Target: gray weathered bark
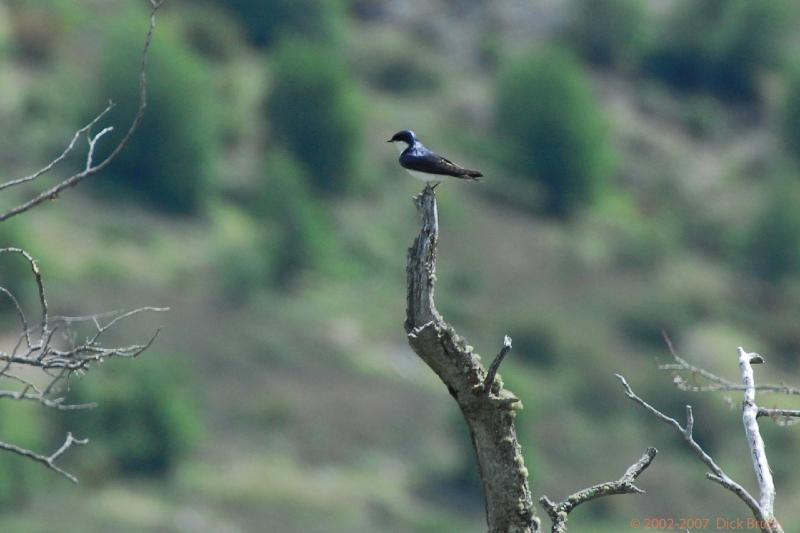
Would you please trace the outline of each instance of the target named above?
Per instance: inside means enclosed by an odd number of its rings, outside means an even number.
[[[427,187],[414,200],[421,217],[422,229],[408,252],[407,265],[407,315],[405,326],[410,346],[425,363],[440,377],[459,406],[469,428],[477,458],[486,504],[487,521],[489,533],[533,533],[539,531],[539,522],[534,513],[528,481],[528,474],[517,438],[514,422],[516,411],[522,408],[521,402],[490,373],[489,380],[477,354],[443,319],[434,306],[434,290],[438,228],[438,219],[436,199],[433,189]],[[494,371],[511,346],[508,337],[493,367]]]

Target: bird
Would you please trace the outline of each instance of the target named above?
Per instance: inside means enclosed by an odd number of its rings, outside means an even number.
[[[414,177],[421,180],[433,188],[449,177],[477,182],[483,175],[480,171],[464,168],[441,156],[431,151],[420,142],[412,130],[401,130],[393,135],[387,142],[394,143],[400,152],[399,163],[404,168]]]

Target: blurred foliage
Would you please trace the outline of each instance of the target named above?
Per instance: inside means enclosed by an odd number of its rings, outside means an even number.
[[[150,352],[133,362],[123,362],[102,372],[96,370],[87,378],[73,385],[70,401],[74,403],[98,403],[97,407],[91,410],[57,412],[54,416],[60,426],[83,438],[88,437],[93,445],[92,453],[77,458],[85,475],[101,480],[109,477],[109,472],[139,476],[163,476],[173,470],[181,459],[190,453],[200,434],[198,403],[191,376],[184,362]]]
[[[23,256],[17,253],[2,253],[0,257],[0,286],[9,291],[23,307],[27,297],[33,294],[35,290],[35,281],[30,264]],[[20,248],[25,249],[28,244],[25,232],[25,226],[18,220],[8,220],[0,224],[0,248]],[[3,293],[0,297],[0,313],[16,314],[15,304]],[[14,318],[10,320],[18,320]]]
[[[183,35],[190,48],[200,56],[218,63],[230,62],[243,52],[243,33],[238,23],[221,7],[199,3],[184,10],[179,21]]]
[[[800,163],[800,62],[791,68],[789,78],[787,84],[787,89],[780,112],[780,121],[779,126],[785,146],[790,154],[796,162]]]
[[[32,402],[17,402],[5,398],[0,404],[0,441],[10,443],[46,455],[53,452],[47,446],[54,446],[54,451],[62,442],[55,444],[47,439],[44,430],[44,420],[42,416],[42,407]],[[25,503],[42,484],[44,477],[52,475],[40,464],[24,459],[18,455],[4,450],[0,450],[0,507],[7,507]],[[64,439],[63,434],[57,438]]]
[[[496,128],[509,147],[510,163],[515,171],[538,182],[546,189],[548,210],[557,215],[568,215],[582,205],[591,204],[599,195],[612,168],[612,156],[608,138],[606,121],[598,108],[580,66],[569,54],[557,49],[548,49],[533,52],[512,61],[501,71],[498,88]]]
[[[272,247],[263,242],[258,248],[271,255],[271,282],[280,287],[284,287],[300,274],[311,269],[324,269],[324,263],[331,259],[331,248],[335,239],[330,227],[331,223],[322,202],[309,187],[305,173],[291,155],[283,151],[277,150],[270,153],[265,160],[265,174],[269,177],[253,197],[252,212],[258,219],[272,221],[276,239]]]
[[[207,66],[200,61],[169,30],[156,33],[148,69],[148,103],[147,112],[135,136],[110,167],[108,177],[120,186],[126,200],[133,197],[162,210],[175,213],[195,213],[201,209],[208,195],[210,179],[216,169],[217,109]],[[121,16],[109,30],[104,55],[101,62],[98,93],[103,98],[110,98],[117,104],[99,126],[113,125],[116,129],[99,143],[96,158],[105,157],[126,132],[138,106],[139,96],[137,74],[143,40],[140,18]]]
[[[246,212],[240,212],[233,208],[221,208],[216,211],[217,231],[214,262],[217,276],[225,298],[233,303],[242,303],[266,287],[288,288],[304,274],[313,271],[329,274],[336,270],[336,240],[330,228],[332,221],[321,198],[310,188],[304,168],[284,149],[273,149],[264,156],[263,173],[266,177],[253,187],[242,201]]]
[[[760,78],[765,71],[780,66],[789,31],[792,27],[794,9],[790,1],[753,2],[749,0],[681,0],[662,29],[660,38],[647,59],[646,69],[675,88],[691,91],[706,90],[725,100],[751,102],[758,101],[761,95]]]
[[[342,1],[336,0],[226,0],[222,2],[214,0],[237,15],[246,29],[251,41],[258,45],[273,45],[281,38],[288,36],[318,43],[328,43],[335,42],[340,38],[343,31],[344,13]]]
[[[582,55],[592,62],[602,66],[610,66],[620,68],[631,68],[637,66],[650,44],[654,27],[648,4],[639,0],[596,0],[590,1],[572,0],[570,7],[572,12],[567,31],[568,40],[576,46]]]
[[[362,103],[357,95],[357,88],[350,77],[344,59],[334,50],[293,40],[282,44],[275,53],[272,76],[273,84],[266,107],[269,123],[275,137],[288,148],[296,160],[302,164],[314,189],[327,193],[342,193],[356,182],[361,151]]]
[[[13,40],[10,12],[9,8],[4,4],[0,4],[0,62],[4,62],[6,60],[11,48]]]
[[[750,265],[755,273],[765,281],[776,282],[780,281],[788,276],[800,274],[800,200],[800,187],[792,180],[784,179],[773,187],[769,194],[766,205],[755,219],[747,239],[745,262]]]
[[[216,222],[214,238],[215,246],[212,260],[217,279],[224,299],[233,304],[243,304],[260,289],[269,285],[272,280],[272,268],[271,259],[275,251],[277,238],[272,226],[248,216],[235,209],[226,207],[217,208],[212,214]]]
[[[64,36],[64,18],[50,8],[54,6],[39,5],[33,6],[14,2],[11,6],[13,34],[13,44],[15,53],[24,61],[34,64],[42,64],[51,61],[57,53]]]
[[[429,94],[438,90],[442,83],[442,76],[432,51],[425,48],[410,40],[403,39],[391,34],[377,37],[369,48],[363,48],[356,64],[367,82],[376,89],[393,93]]]

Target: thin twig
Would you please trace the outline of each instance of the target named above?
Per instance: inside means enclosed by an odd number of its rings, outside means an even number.
[[[32,174],[21,178],[11,180],[4,183],[0,184],[0,191],[34,180],[48,173],[56,166],[67,157],[74,147],[78,139],[89,131],[98,122],[115,106],[110,101],[106,108],[102,111],[88,123],[84,126],[76,131],[67,146],[61,154],[45,166]]]
[[[769,417],[775,419],[783,417],[784,418],[796,418],[800,417],[800,410],[792,409],[766,408],[758,407],[757,417]]]
[[[99,315],[90,316],[86,321],[95,324],[95,332],[82,342],[77,341],[77,334],[70,325],[83,320],[61,317],[51,319],[39,264],[29,253],[20,248],[0,248],[0,253],[21,254],[29,263],[37,288],[40,318],[36,326],[31,326],[17,298],[7,289],[0,287],[0,292],[10,299],[15,308],[23,329],[10,353],[0,351],[0,376],[22,385],[21,390],[0,390],[0,399],[38,402],[46,407],[61,410],[88,409],[96,404],[67,404],[61,391],[68,391],[71,376],[84,374],[92,365],[113,357],[136,357],[152,345],[161,329],[156,330],[146,343],[126,346],[106,347],[100,343],[101,335],[124,320],[146,311],[164,311],[164,308],[144,307],[126,312],[115,313],[107,323],[101,324]],[[65,189],[76,185],[83,180],[98,173],[108,166],[126,146],[141,123],[147,104],[147,83],[146,68],[155,25],[156,14],[164,0],[149,0],[151,8],[148,28],[139,64],[139,107],[124,136],[103,160],[95,165],[94,159],[97,143],[113,129],[108,127],[93,135],[89,132],[113,107],[112,102],[90,122],[75,132],[64,151],[47,165],[29,176],[0,184],[0,191],[35,180],[51,171],[69,155],[82,135],[87,137],[88,147],[84,169],[29,200],[0,214],[0,222],[29,210],[48,200],[54,199]],[[56,465],[57,459],[73,446],[87,444],[89,439],[77,439],[69,432],[63,445],[48,457],[13,444],[0,442],[0,450],[5,450],[41,463],[76,483],[76,478]],[[16,366],[36,368],[50,380],[41,386],[12,372]],[[63,333],[68,348],[58,347],[62,340],[55,337],[56,332]]]
[[[491,364],[486,375],[483,386],[484,393],[489,394],[497,372],[505,357],[512,350],[512,339],[507,335],[504,336],[503,346],[500,351]]]
[[[664,364],[657,366],[661,370],[673,372],[673,384],[681,390],[695,392],[740,391],[744,391],[744,386],[721,377],[705,369],[693,365],[678,355],[670,338],[664,330],[662,336],[675,363],[671,364]],[[800,388],[784,384],[764,384],[756,386],[756,391],[763,393],[776,393],[788,395],[800,395]],[[691,383],[678,373],[687,373],[696,378],[699,377],[704,379],[709,383],[701,385]]]
[[[0,449],[20,455],[40,463],[60,474],[74,483],[78,483],[77,477],[65,471],[56,465],[55,461],[71,447],[74,445],[84,445],[89,443],[88,439],[77,439],[73,437],[72,433],[68,433],[65,441],[60,448],[48,456],[41,455],[24,448],[11,444],[0,442]]]
[[[29,200],[10,209],[0,215],[0,222],[27,211],[49,200],[56,199],[62,191],[75,186],[85,179],[99,173],[109,165],[127,145],[143,119],[147,103],[147,79],[146,70],[148,59],[148,53],[155,28],[156,14],[164,1],[150,0],[151,9],[148,28],[141,56],[139,71],[139,105],[136,113],[126,133],[107,157],[94,166],[89,165],[80,172],[71,176]],[[67,154],[64,154],[40,171],[22,180],[15,180],[17,184],[37,178],[53,168]],[[108,111],[109,106],[90,123],[80,130],[76,135],[88,132],[88,129]],[[67,148],[67,153],[74,145],[75,137]],[[95,142],[99,136],[95,136]]]

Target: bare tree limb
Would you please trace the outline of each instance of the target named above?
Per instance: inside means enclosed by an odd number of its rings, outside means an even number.
[[[60,448],[48,456],[41,455],[21,447],[11,444],[0,442],[0,449],[31,459],[44,465],[54,471],[65,477],[74,483],[78,483],[77,478],[56,465],[55,461],[73,445],[83,445],[88,444],[88,439],[77,439],[73,437],[72,433],[68,433],[65,441]]]
[[[766,408],[758,407],[757,417],[769,417],[774,420],[778,420],[782,418],[800,418],[800,410],[790,409]]]
[[[136,113],[126,133],[106,158],[96,164],[92,161],[96,142],[109,131],[108,127],[93,137],[89,137],[89,147],[85,169],[80,172],[76,173],[29,200],[0,214],[0,222],[25,212],[47,201],[56,199],[63,190],[76,186],[85,179],[97,174],[107,167],[127,145],[143,119],[147,103],[147,81],[146,70],[149,50],[155,28],[156,14],[164,0],[148,0],[151,6],[148,29],[143,47],[139,69],[139,105]],[[89,133],[90,129],[105,115],[109,112],[114,104],[110,104],[87,125],[76,131],[64,152],[40,170],[26,177],[12,180],[0,185],[0,190],[35,180],[51,171],[59,163],[72,151],[79,137]]]
[[[487,374],[474,350],[441,317],[434,304],[434,289],[438,235],[438,216],[435,192],[428,186],[414,200],[421,218],[421,231],[408,251],[407,270],[407,314],[405,326],[410,346],[425,363],[440,377],[459,406],[468,425],[477,457],[486,504],[487,520],[489,533],[532,533],[540,531],[528,483],[528,474],[517,438],[514,420],[521,403],[510,391],[503,389],[493,378],[487,382],[496,385],[486,392]],[[499,367],[502,357],[498,357],[494,366]]]
[[[606,496],[624,494],[644,494],[643,490],[639,489],[633,482],[652,462],[658,452],[655,448],[649,447],[639,460],[628,468],[621,478],[615,481],[598,484],[572,494],[559,503],[555,503],[546,496],[542,496],[539,501],[545,509],[552,522],[552,533],[565,533],[567,529],[568,514],[578,506],[594,499]]]
[[[758,523],[762,533],[777,533],[783,530],[776,530],[771,527],[767,518],[761,508],[759,502],[740,485],[728,476],[693,438],[693,432],[694,420],[691,405],[686,405],[686,426],[682,426],[677,420],[664,414],[635,394],[629,384],[621,374],[615,374],[623,385],[626,396],[641,406],[652,415],[671,426],[681,435],[694,454],[712,471],[706,474],[707,478],[716,482],[733,493],[748,506]]]
[[[145,311],[166,311],[164,308],[144,307],[130,311],[84,317],[50,317],[41,270],[37,261],[26,251],[20,248],[0,248],[0,254],[19,254],[28,262],[36,285],[40,316],[36,326],[31,325],[18,299],[6,288],[0,286],[0,293],[9,298],[19,319],[22,330],[10,352],[0,350],[0,380],[5,379],[11,388],[0,391],[0,399],[37,402],[46,407],[61,410],[72,410],[90,408],[96,404],[67,404],[63,393],[68,392],[70,379],[75,374],[82,375],[94,364],[115,357],[135,357],[151,346],[160,330],[156,330],[146,343],[123,346],[105,346],[101,341],[101,335],[121,322]],[[0,214],[0,222],[30,210],[48,200],[54,199],[65,189],[75,186],[83,180],[98,173],[107,167],[126,146],[142,121],[147,104],[147,60],[155,26],[156,14],[164,0],[148,0],[150,5],[149,24],[139,64],[139,107],[125,135],[102,161],[94,163],[96,144],[113,129],[108,126],[92,136],[91,129],[114,107],[112,102],[87,124],[75,132],[64,151],[44,167],[30,175],[0,184],[0,191],[34,181],[50,172],[72,152],[79,138],[86,136],[88,147],[84,169],[29,200]],[[69,432],[63,445],[48,457],[13,444],[0,442],[0,449],[37,461],[76,483],[76,478],[56,465],[56,460],[74,445],[88,444],[88,439],[77,439]],[[80,342],[72,328],[73,324],[81,322],[92,323],[96,331]],[[18,367],[39,369],[42,380],[36,380],[21,376],[13,371]],[[64,340],[55,337],[57,332],[62,333]],[[100,319],[109,318],[108,322],[102,324]]]
[[[67,388],[71,375],[85,373],[92,365],[113,357],[135,357],[151,346],[158,334],[158,328],[146,343],[123,346],[104,346],[101,342],[101,335],[122,322],[144,312],[163,312],[167,308],[145,307],[126,312],[119,312],[103,316],[108,320],[103,324],[98,316],[65,319],[61,318],[52,319],[49,314],[49,308],[44,286],[42,273],[38,263],[27,251],[19,248],[0,248],[0,254],[18,254],[27,260],[36,285],[40,316],[36,326],[31,326],[17,298],[7,289],[0,287],[0,291],[12,301],[23,329],[11,352],[0,350],[0,380],[4,379],[21,387],[17,390],[0,390],[0,399],[37,402],[46,407],[62,411],[92,408],[95,403],[67,404],[61,390]],[[88,440],[76,439],[69,433],[66,440],[59,450],[49,456],[44,456],[10,443],[0,442],[0,450],[11,452],[37,461],[74,482],[76,478],[56,465],[55,460],[73,445],[87,444]],[[70,325],[81,322],[92,324],[96,330],[81,342],[74,342],[63,348],[53,339],[60,325],[65,326],[63,333],[70,331]],[[38,368],[46,379],[46,385],[39,385],[33,380],[13,372],[16,367]]]
[[[746,352],[742,347],[738,347],[738,358],[743,384],[745,388],[743,404],[743,422],[758,484],[760,493],[760,508],[765,518],[770,524],[772,530],[776,532],[783,532],[774,515],[775,488],[765,449],[765,445],[760,433],[757,421],[758,413],[758,408],[755,403],[755,382],[752,364],[760,364],[765,361],[760,355]]]
[[[743,385],[723,378],[705,369],[693,365],[678,355],[670,338],[663,330],[662,335],[667,345],[674,362],[670,364],[664,364],[657,366],[661,370],[673,372],[673,384],[681,390],[693,392],[740,391],[746,390]],[[765,384],[756,386],[756,391],[764,393],[776,393],[788,395],[800,395],[800,388],[783,384]],[[688,373],[695,381],[700,378],[706,381],[702,384],[692,383],[683,377],[680,373]]]

